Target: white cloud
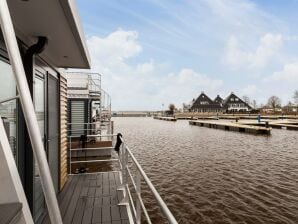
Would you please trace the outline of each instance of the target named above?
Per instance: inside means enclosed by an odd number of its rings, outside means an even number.
[[[298,61],[284,65],[283,69],[281,71],[275,72],[270,76],[264,79],[264,81],[279,82],[279,83],[282,82],[289,83],[297,85],[298,83]]]
[[[142,46],[137,42],[138,37],[138,33],[135,31],[125,31],[119,28],[118,30],[108,35],[107,37],[103,38],[97,36],[93,36],[88,39],[87,42],[91,56],[92,60],[92,64],[94,68],[102,70],[103,68],[103,72],[107,72],[110,73],[112,69],[116,68],[120,71],[127,70],[127,65],[125,64],[125,60],[131,57],[138,55],[142,50]]]
[[[250,51],[243,48],[239,42],[239,41],[235,36],[231,36],[228,41],[227,44],[224,55],[222,59],[223,63],[230,66],[233,69],[237,69],[245,67],[246,68],[262,68],[266,66],[272,60],[277,56],[283,44],[283,39],[281,34],[274,34],[268,33],[260,38],[259,43],[257,47],[254,51]]]
[[[143,64],[138,64],[136,68],[136,72],[142,74],[147,74],[153,72],[155,68],[154,61],[152,60],[148,61],[150,62],[141,63]]]
[[[242,94],[245,95],[250,96],[254,96],[257,92],[258,89],[256,85],[250,85],[246,86],[246,87],[242,89]]]
[[[162,63],[156,63],[154,59],[150,59],[149,61],[135,64],[133,61],[141,53],[142,47],[138,42],[138,33],[135,31],[118,30],[105,37],[92,36],[87,41],[90,50],[92,61],[92,70],[103,74],[103,88],[107,90],[112,97],[113,110],[142,110],[161,109],[162,104],[166,105],[173,102],[178,106],[181,106],[183,102],[188,102],[200,92],[203,90],[215,95],[223,83],[222,80],[212,79],[205,75],[188,68],[181,69],[179,72],[174,72],[164,71]]]

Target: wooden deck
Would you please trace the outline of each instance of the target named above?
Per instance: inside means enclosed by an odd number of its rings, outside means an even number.
[[[282,119],[284,120],[265,120],[268,122],[269,126],[270,127],[278,129],[294,130],[298,131],[298,120],[286,120]],[[249,125],[261,126],[265,126],[265,121],[263,121],[260,123],[257,122],[259,121],[251,121],[247,120],[241,121],[240,119],[239,123]]]
[[[117,188],[120,184],[119,172],[105,172],[103,173],[99,173],[76,175],[71,175],[68,180],[65,186],[58,196],[58,200],[63,221],[64,224],[109,224],[128,224],[129,222],[126,207],[117,205],[123,197],[122,192],[117,190]],[[47,216],[43,223],[50,223]]]

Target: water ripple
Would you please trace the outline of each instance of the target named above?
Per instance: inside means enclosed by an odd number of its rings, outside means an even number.
[[[272,136],[268,137],[250,135],[206,128],[189,126],[187,121],[170,122],[155,120],[151,118],[115,118],[115,130],[123,134],[133,152],[175,216],[180,223],[216,223],[220,224],[249,223],[253,224],[274,223],[278,224],[285,223],[298,223],[298,148],[297,131],[273,130]],[[149,211],[154,223],[164,223],[162,217],[158,215],[160,209],[153,203],[149,203]],[[143,196],[147,202],[152,202],[152,197],[144,186]]]

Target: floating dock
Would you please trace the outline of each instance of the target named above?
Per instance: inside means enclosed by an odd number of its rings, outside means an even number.
[[[272,128],[261,127],[257,126],[242,124],[230,122],[207,121],[198,120],[196,121],[189,121],[190,126],[191,125],[203,127],[207,127],[211,128],[224,130],[231,131],[246,133],[260,135],[258,134],[265,135],[270,135],[271,133]]]
[[[274,120],[269,120],[267,121],[270,128],[271,127],[277,129],[295,130],[297,131],[298,129],[298,120],[276,120],[272,121]],[[248,125],[261,126],[265,126],[265,123],[266,121],[261,121],[263,122],[259,123],[256,121],[241,121],[240,119],[239,123],[241,124]]]
[[[152,117],[155,119],[169,121],[177,121],[177,119],[173,117],[159,117],[155,116],[157,117]]]

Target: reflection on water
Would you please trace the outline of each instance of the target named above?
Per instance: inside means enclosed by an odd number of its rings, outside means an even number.
[[[297,131],[273,130],[271,137],[258,136],[193,126],[189,126],[187,121],[170,122],[155,120],[151,118],[114,118],[116,133],[121,132],[135,155],[179,222],[182,223],[298,223],[298,146]],[[159,218],[155,216],[154,223],[159,223]],[[155,211],[154,206],[150,211]]]

